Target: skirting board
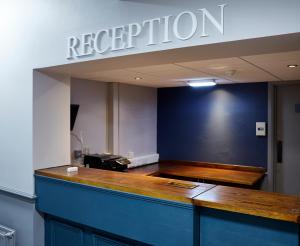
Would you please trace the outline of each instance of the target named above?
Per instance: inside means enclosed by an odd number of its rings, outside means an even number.
[[[28,199],[32,199],[32,200],[36,199],[36,196],[33,194],[32,194],[25,192],[15,189],[3,186],[0,186],[0,192],[4,192],[12,195],[22,197]]]
[[[145,165],[147,164],[154,163],[158,162],[159,158],[159,154],[156,153],[156,154],[147,155],[133,158],[128,160],[130,160],[131,164],[128,165],[128,168],[132,168]]]

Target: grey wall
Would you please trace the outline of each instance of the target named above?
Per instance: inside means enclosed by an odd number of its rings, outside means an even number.
[[[128,152],[134,152],[135,157],[152,154],[156,154],[157,122],[157,89],[155,88],[137,86],[122,84],[119,85],[119,154],[127,156]]]
[[[157,120],[157,88],[137,86],[124,84],[116,84],[118,93],[110,95],[114,98],[109,98],[108,91],[114,88],[103,82],[79,79],[71,78],[71,103],[79,104],[80,106],[73,132],[79,136],[81,131],[84,139],[84,146],[89,148],[91,153],[102,153],[108,151],[108,140],[116,136],[115,141],[118,146],[114,151],[113,149],[114,154],[119,154],[127,156],[129,152],[133,152],[135,157],[139,157],[147,155],[156,154],[156,138],[157,134],[156,130]],[[80,143],[73,137],[71,137],[71,150],[80,149]],[[112,111],[116,112],[117,118],[107,118]],[[109,107],[108,100],[112,100],[116,102],[114,107]],[[108,123],[111,127],[117,125],[113,132],[108,131]]]
[[[88,147],[91,153],[102,153],[107,151],[107,83],[95,81],[79,79],[71,78],[71,104],[79,104],[80,106],[75,124],[73,131],[77,136],[80,136],[80,132],[82,132],[84,143],[84,147]],[[73,137],[71,137],[71,151],[76,150],[80,150],[81,147],[79,142]]]
[[[0,191],[0,224],[4,225],[8,227],[16,230],[16,242],[17,246],[32,246],[34,245],[39,246],[43,245],[44,241],[44,232],[43,219],[39,213],[35,209],[35,204],[33,199],[29,199],[14,195],[4,192]]]

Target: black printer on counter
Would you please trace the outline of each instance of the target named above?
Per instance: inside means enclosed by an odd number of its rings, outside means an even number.
[[[118,171],[123,171],[127,168],[130,163],[128,159],[121,156],[108,154],[94,154],[92,155],[85,155],[84,158],[84,163],[85,167],[86,167],[109,170]]]

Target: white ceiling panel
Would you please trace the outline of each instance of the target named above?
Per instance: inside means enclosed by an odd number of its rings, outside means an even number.
[[[83,74],[84,77],[89,79],[100,80],[108,82],[124,82],[135,81],[135,78],[138,77],[143,77],[144,79],[144,81],[155,80],[156,78],[149,75],[144,76],[144,75],[129,70],[123,69],[119,69],[115,70],[110,70],[98,72]]]
[[[282,80],[300,80],[300,51],[294,51],[292,52],[287,52],[271,54],[258,55],[252,56],[247,56],[241,58],[243,59],[254,64],[271,73],[278,77]],[[288,68],[287,66],[292,64],[296,64],[299,66],[295,68]]]
[[[229,80],[233,82],[255,82],[272,81],[276,81],[280,79],[267,72],[237,57],[232,58],[218,59],[198,61],[180,63],[179,65],[189,68],[201,71],[204,71],[215,76]]]
[[[215,79],[217,83],[221,84],[230,83],[241,83],[273,81],[300,80],[300,51],[257,55],[240,57],[236,57],[217,59],[204,60],[185,62],[173,64],[166,64],[126,68],[122,69],[107,70],[101,71],[94,68],[92,72],[78,72],[73,74],[74,77],[84,78],[94,80],[109,82],[116,82],[155,87],[170,87],[185,86],[187,81],[191,80],[208,78]],[[286,67],[290,64],[298,64],[299,66],[293,69]],[[142,78],[141,80],[135,80],[136,76]]]
[[[131,84],[147,86],[154,87],[170,87],[183,86],[186,84],[181,81],[183,80],[173,80],[163,79],[159,76],[153,76],[149,74],[142,73],[135,71],[127,69],[120,69],[116,70],[112,70],[83,74],[78,75],[77,77],[81,78],[85,78],[87,79],[108,82],[117,82]],[[139,80],[134,79],[137,77],[142,78]]]
[[[199,71],[196,71],[186,68],[172,64],[162,64],[164,65],[160,65],[150,66],[140,67],[130,68],[131,71],[137,72],[143,74],[147,74],[153,76],[159,77],[161,79],[171,80],[182,79],[195,78],[199,77],[199,78],[208,76],[207,74]]]
[[[230,81],[209,76],[207,74],[191,69],[184,68],[180,66],[171,64],[166,64],[162,65],[132,68],[128,69],[123,69],[103,71],[84,74],[81,74],[76,77],[89,79],[94,80],[110,82],[118,82],[132,84],[136,84],[155,87],[168,87],[185,86],[187,81],[197,79],[210,78],[214,78],[220,83],[230,83]],[[134,79],[137,77],[143,78],[139,80]]]

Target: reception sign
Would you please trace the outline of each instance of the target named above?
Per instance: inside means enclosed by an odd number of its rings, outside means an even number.
[[[184,41],[188,40],[196,35],[200,38],[208,37],[211,34],[209,28],[214,28],[219,35],[224,35],[224,10],[227,5],[225,4],[217,5],[218,11],[218,16],[214,15],[206,8],[200,8],[193,11],[184,11],[176,15],[171,15],[145,20],[140,23],[137,22],[105,29],[98,30],[94,32],[85,33],[78,36],[72,36],[68,38],[67,55],[67,59],[79,58],[93,55],[97,53],[103,55],[120,50],[136,48],[136,43],[141,36],[146,37],[142,39],[145,41],[142,45],[147,46],[173,42],[175,39]],[[180,27],[182,23],[190,23],[184,28]]]

